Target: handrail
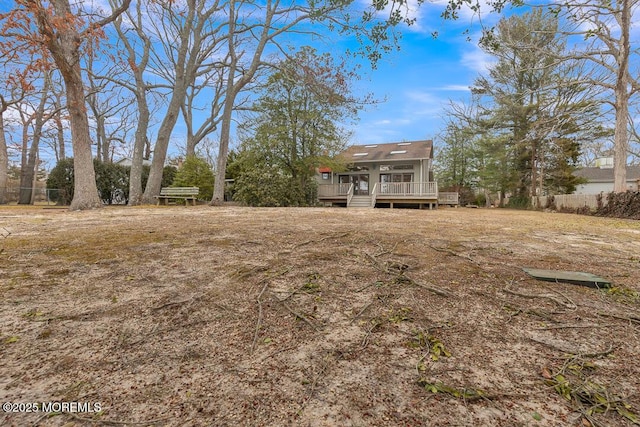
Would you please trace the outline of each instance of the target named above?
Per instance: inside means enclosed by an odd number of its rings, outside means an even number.
[[[351,202],[352,197],[353,199],[354,191],[354,185],[352,182],[349,187],[349,189],[347,193],[347,205],[348,207]]]
[[[320,184],[318,187],[318,193],[319,197],[325,197],[346,196],[348,193],[349,187],[352,183],[341,183],[337,184]]]
[[[382,194],[392,196],[428,196],[437,197],[438,191],[437,182],[405,182],[403,183],[381,183],[379,193]]]
[[[371,194],[371,207],[375,209],[377,191],[378,183],[375,183]]]

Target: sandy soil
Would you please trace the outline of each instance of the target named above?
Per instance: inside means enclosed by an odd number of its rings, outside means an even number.
[[[31,402],[59,402],[47,412],[0,413],[0,425],[78,426],[115,425],[200,426],[630,426],[640,415],[640,222],[551,213],[472,209],[409,210],[269,209],[190,207],[107,208],[89,212],[8,207],[0,209],[0,402],[14,402],[10,410],[26,409]],[[611,290],[534,280],[520,269],[528,267],[592,272],[614,282]],[[87,407],[63,407],[60,402],[78,402]]]

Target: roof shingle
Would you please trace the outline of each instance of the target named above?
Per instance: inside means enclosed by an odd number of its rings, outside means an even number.
[[[427,159],[433,159],[433,144],[431,140],[422,140],[418,141],[410,141],[378,144],[356,145],[350,147],[340,155],[349,163],[358,163],[378,161],[414,160]]]

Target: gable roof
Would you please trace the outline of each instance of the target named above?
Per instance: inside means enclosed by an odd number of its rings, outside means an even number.
[[[378,144],[356,145],[350,147],[340,155],[349,163],[358,163],[405,160],[412,160],[433,159],[433,144],[431,140],[421,140],[419,141],[408,141]]]
[[[614,182],[614,172],[613,168],[585,167],[574,172],[574,176],[585,178],[589,182]],[[627,166],[627,181],[635,181],[640,179],[640,166]]]

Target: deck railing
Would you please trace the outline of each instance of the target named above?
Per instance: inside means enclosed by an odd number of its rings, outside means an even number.
[[[438,203],[444,205],[458,205],[459,203],[459,194],[456,192],[439,192],[438,195]]]
[[[371,207],[374,208],[375,208],[377,195],[378,191],[378,187],[379,183],[375,183],[371,193]]]
[[[438,191],[437,182],[404,182],[402,183],[380,183],[377,194],[379,195],[392,196],[413,196],[438,197]]]
[[[347,205],[348,207],[351,202],[352,197],[353,199],[354,191],[354,185],[352,182],[350,185],[349,183],[349,187],[347,191]],[[338,184],[341,185],[346,185],[348,184]]]
[[[321,197],[347,196],[351,190],[353,193],[352,189],[353,183],[341,183],[339,184],[322,184],[318,186],[318,196]]]

